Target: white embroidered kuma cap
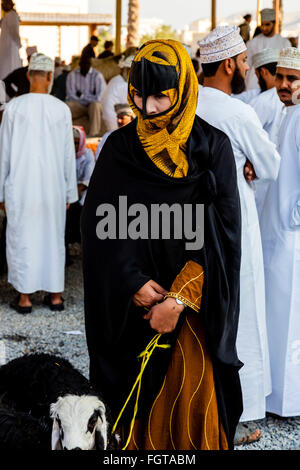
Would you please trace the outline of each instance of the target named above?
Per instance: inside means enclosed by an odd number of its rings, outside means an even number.
[[[273,63],[277,63],[279,59],[280,49],[277,49],[267,48],[253,55],[253,65],[255,69],[256,69],[267,64]]]
[[[212,63],[224,60],[235,56],[247,50],[247,48],[243,39],[240,34],[240,28],[236,26],[218,26],[212,31],[202,40],[198,42],[200,50],[200,63]]]
[[[281,50],[277,66],[278,67],[288,68],[296,70],[300,70],[300,50],[294,47],[289,47]]]
[[[266,9],[261,10],[261,21],[264,22],[271,22],[276,20],[276,14],[275,9],[268,8],[264,8]]]
[[[29,71],[34,70],[38,71],[53,72],[54,70],[54,61],[49,57],[41,53],[35,53],[31,56],[29,66]]]

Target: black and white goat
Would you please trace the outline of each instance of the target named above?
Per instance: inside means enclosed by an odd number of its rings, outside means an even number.
[[[0,394],[2,405],[2,426],[11,424],[12,428],[16,427],[16,422],[21,429],[23,420],[24,430],[27,415],[27,426],[43,433],[46,440],[49,434],[49,449],[56,450],[100,450],[117,448],[118,436],[110,437],[111,425],[109,412],[100,395],[93,390],[88,380],[66,360],[58,356],[46,354],[32,354],[17,358],[0,367]],[[0,419],[0,437],[1,435],[1,417]],[[42,431],[42,423],[46,424]],[[47,426],[51,429],[50,436]],[[40,444],[36,442],[38,449]]]

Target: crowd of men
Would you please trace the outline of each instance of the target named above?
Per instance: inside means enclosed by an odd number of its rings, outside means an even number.
[[[95,52],[98,47],[99,40],[97,36],[92,35],[88,44],[82,49],[78,66],[68,65],[59,57],[55,57],[55,66],[51,94],[63,101],[70,107],[73,123],[83,127],[88,137],[100,137],[107,131],[117,129],[118,125],[114,107],[117,104],[127,103],[127,77],[133,56],[121,57],[119,63],[121,74],[109,83],[109,87],[102,73],[92,66],[92,59],[107,59],[113,57],[113,42],[109,40],[104,41],[104,50],[99,54]],[[0,47],[0,55],[1,59],[0,70],[1,87],[5,86],[5,102],[29,92],[30,84],[28,76],[28,68],[31,56],[38,51],[36,46],[30,46],[26,47],[27,65],[22,66],[19,51],[21,44],[19,33],[20,19],[12,0],[2,0],[2,8],[6,13],[1,24]]]
[[[240,313],[236,348],[243,365],[240,372],[244,408],[236,435],[236,444],[256,441],[262,435],[254,421],[264,418],[267,412],[286,417],[300,415],[300,292],[297,287],[300,280],[300,132],[300,112],[298,90],[300,95],[300,50],[291,46],[289,40],[275,33],[275,10],[265,8],[261,13],[261,32],[250,40],[250,15],[246,15],[243,28],[220,25],[199,42],[201,73],[196,113],[205,121],[224,132],[230,139],[236,163],[242,218],[242,254],[240,276]],[[18,294],[11,304],[18,313],[29,313],[33,310],[30,294],[37,291],[46,291],[44,302],[53,310],[63,310],[65,246],[80,239],[79,219],[86,192],[96,161],[109,134],[135,118],[127,102],[127,78],[134,56],[122,57],[119,63],[121,72],[107,83],[102,74],[91,66],[98,37],[91,37],[90,43],[83,49],[78,67],[73,70],[31,48],[27,49],[28,65],[3,72],[0,93],[0,112],[5,108],[0,129],[0,203],[7,216],[6,245],[8,279]],[[86,136],[102,136],[95,156],[86,147]],[[113,43],[107,42],[99,59],[111,56]]]
[[[300,305],[297,301],[299,216],[299,107],[300,51],[292,46],[287,39],[275,34],[275,10],[266,8],[262,13],[261,33],[246,43],[238,40],[239,32],[232,27],[218,27],[200,43],[200,54],[204,80],[199,92],[197,114],[211,124],[225,132],[230,138],[236,161],[242,214],[242,256],[240,276],[240,314],[237,341],[238,356],[244,364],[240,372],[244,409],[237,432],[236,441],[253,441],[261,434],[254,421],[265,417],[266,411],[281,416],[296,416],[300,414],[299,359],[299,344],[300,332],[299,311]]]

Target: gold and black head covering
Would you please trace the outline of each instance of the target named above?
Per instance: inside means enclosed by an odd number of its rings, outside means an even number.
[[[144,149],[153,162],[163,171],[170,176],[178,178],[186,176],[188,171],[188,162],[186,156],[186,143],[191,132],[195,116],[198,90],[198,80],[188,53],[180,42],[173,40],[158,40],[147,41],[139,50],[132,64],[129,77],[128,90],[128,101],[137,118],[137,131],[139,139]],[[154,115],[146,115],[146,100],[149,95],[164,94],[170,98],[171,106],[167,111]],[[143,109],[139,109],[134,102],[133,93],[134,88],[141,93],[143,104]]]

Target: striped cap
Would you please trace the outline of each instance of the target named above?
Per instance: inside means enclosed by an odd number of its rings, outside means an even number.
[[[272,63],[277,63],[279,59],[280,49],[275,49],[267,48],[253,55],[253,65],[255,69],[256,69],[264,65]]]

